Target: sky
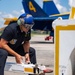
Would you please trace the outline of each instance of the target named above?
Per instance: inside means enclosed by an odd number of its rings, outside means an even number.
[[[4,26],[4,18],[9,18],[16,17],[20,17],[18,16],[22,14],[23,13],[24,13],[23,7],[22,4],[22,0],[0,0],[0,28]],[[57,7],[60,13],[62,13],[69,12],[71,8],[72,2],[72,0],[53,0]],[[36,4],[39,4],[42,9],[43,4],[43,0],[34,0],[38,3]]]

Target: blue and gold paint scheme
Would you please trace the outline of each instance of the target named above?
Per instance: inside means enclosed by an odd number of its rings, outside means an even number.
[[[27,13],[31,14],[34,18],[35,25],[33,27],[34,30],[47,30],[51,31],[52,29],[52,22],[59,17],[62,17],[64,19],[68,19],[69,15],[70,14],[60,14],[54,2],[52,1],[54,0],[44,0],[43,3],[43,8],[40,7],[35,1],[36,0],[22,0],[22,2],[25,13]]]

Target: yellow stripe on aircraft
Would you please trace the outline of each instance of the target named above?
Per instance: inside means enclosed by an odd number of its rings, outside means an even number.
[[[71,12],[70,13],[69,19],[75,19],[75,0],[72,0]]]
[[[58,14],[50,15],[50,17],[57,16],[66,15],[71,13],[69,12],[65,12],[67,13]]]
[[[54,0],[43,0],[43,2],[52,1]]]
[[[70,19],[75,19],[75,7],[73,7],[71,8]]]

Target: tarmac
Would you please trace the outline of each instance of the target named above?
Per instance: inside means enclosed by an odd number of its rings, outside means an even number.
[[[35,48],[36,52],[37,62],[38,64],[42,64],[45,65],[45,66],[50,68],[53,69],[53,71],[54,71],[54,43],[53,44],[52,40],[46,41],[44,40],[47,35],[35,35],[33,36],[32,37],[30,43],[31,43],[30,46],[34,48]],[[5,71],[5,74],[3,75],[29,75],[27,74],[26,74],[18,72],[11,72]],[[7,62],[15,62],[15,58],[13,57],[8,57],[7,60]],[[44,75],[54,75],[54,73],[55,72],[51,72],[53,73],[47,73]]]

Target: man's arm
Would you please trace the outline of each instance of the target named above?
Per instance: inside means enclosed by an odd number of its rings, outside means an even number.
[[[29,51],[30,45],[29,41],[25,41],[23,45],[24,51],[26,53],[25,56],[25,62],[28,63],[30,62]]]
[[[17,53],[9,47],[7,43],[9,42],[7,41],[2,38],[1,37],[0,44],[0,48],[2,48],[6,50],[6,51],[14,56],[15,56],[16,60],[17,63],[21,63],[22,56]]]

